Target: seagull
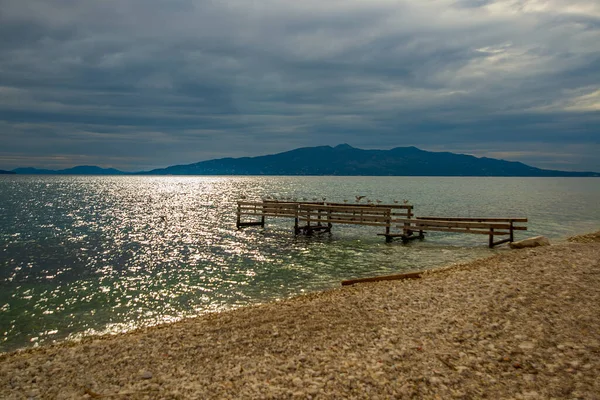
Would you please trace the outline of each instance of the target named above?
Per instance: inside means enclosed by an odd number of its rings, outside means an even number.
[[[403,199],[403,203],[406,204],[408,204],[409,201],[407,199]]]
[[[357,204],[358,203],[359,203],[361,199],[365,198],[367,196],[355,196]]]
[[[377,204],[380,204],[382,201],[378,199],[376,199]]]
[[[392,201],[396,204],[398,204],[398,200],[394,200]]]

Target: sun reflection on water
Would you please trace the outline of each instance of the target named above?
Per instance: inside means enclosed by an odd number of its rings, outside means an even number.
[[[491,254],[479,237],[432,234],[432,240],[407,246],[383,244],[376,229],[336,225],[333,234],[310,238],[293,235],[290,220],[269,219],[267,229],[235,230],[235,204],[243,196],[254,200],[268,196],[307,198],[321,196],[340,202],[357,192],[391,201],[408,197],[424,214],[461,215],[524,215],[530,217],[530,234],[554,232],[566,234],[564,221],[568,221],[576,232],[600,222],[600,212],[594,205],[598,192],[573,185],[567,191],[549,187],[544,181],[527,181],[526,186],[531,190],[523,194],[520,180],[478,181],[477,198],[468,181],[418,178],[278,177],[29,177],[0,178],[0,304],[1,350],[100,333],[117,333],[140,327],[175,321],[202,313],[219,311],[336,286],[341,279],[425,268]],[[550,206],[560,201],[576,205],[565,215],[565,209]]]

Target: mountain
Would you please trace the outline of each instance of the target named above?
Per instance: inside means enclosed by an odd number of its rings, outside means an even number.
[[[11,171],[0,170],[0,175],[3,174],[15,174],[15,172]]]
[[[600,173],[590,172],[574,172],[539,169],[522,163],[446,152],[432,152],[421,150],[415,147],[399,147],[389,150],[362,150],[346,144],[342,144],[334,147],[326,146],[301,148],[277,154],[253,157],[215,159],[187,165],[177,165],[140,173],[148,175],[301,175],[384,176],[509,176],[532,177],[599,177]]]
[[[215,159],[187,165],[177,165],[150,171],[135,173],[139,175],[328,175],[351,176],[509,176],[532,177],[600,177],[600,173],[592,172],[574,172],[539,169],[522,163],[446,152],[432,152],[421,150],[415,147],[399,147],[389,150],[361,150],[345,143],[334,147],[329,146],[307,147],[276,154],[254,157],[230,158]],[[3,172],[22,174],[98,175],[122,175],[131,174],[111,168],[106,169],[95,166],[79,166],[68,169],[53,170],[30,168],[21,168]]]
[[[38,175],[42,174],[47,175],[51,174],[58,175],[123,175],[127,173],[111,168],[107,169],[95,166],[77,166],[72,168],[59,170],[54,170],[31,168],[18,168],[11,171],[18,174],[34,174]]]

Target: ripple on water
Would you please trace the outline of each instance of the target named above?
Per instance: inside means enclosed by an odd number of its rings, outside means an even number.
[[[529,216],[530,234],[544,234],[554,237],[598,229],[600,217],[597,201],[600,189],[595,180],[567,179],[494,178],[315,177],[144,177],[2,176],[0,180],[0,322],[2,337],[1,351],[90,334],[120,332],[143,326],[172,321],[206,312],[217,311],[337,286],[342,279],[428,268],[493,254],[485,245],[486,237],[433,233],[423,242],[387,245],[376,235],[377,229],[335,225],[332,236],[293,237],[290,220],[269,220],[267,229],[235,230],[235,202],[243,195],[253,199],[270,195],[301,198],[325,197],[330,201],[352,200],[357,193],[387,201],[408,198],[421,215],[504,216]]]

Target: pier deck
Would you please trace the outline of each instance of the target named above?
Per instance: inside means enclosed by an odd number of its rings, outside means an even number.
[[[377,235],[386,237],[386,243],[400,238],[404,243],[414,239],[423,239],[426,231],[435,231],[459,233],[484,234],[489,236],[488,246],[492,247],[505,243],[514,241],[514,231],[528,229],[522,225],[514,225],[527,222],[527,218],[450,217],[415,217],[413,213],[413,206],[408,204],[358,204],[262,200],[264,201],[238,201],[237,206],[237,219],[236,226],[240,228],[250,226],[265,226],[265,217],[294,218],[294,234],[300,234],[311,235],[316,232],[331,232],[332,224],[348,224],[380,227],[384,228],[384,232]],[[242,217],[260,217],[260,220],[242,221]],[[507,238],[494,242],[494,236],[508,236]]]

